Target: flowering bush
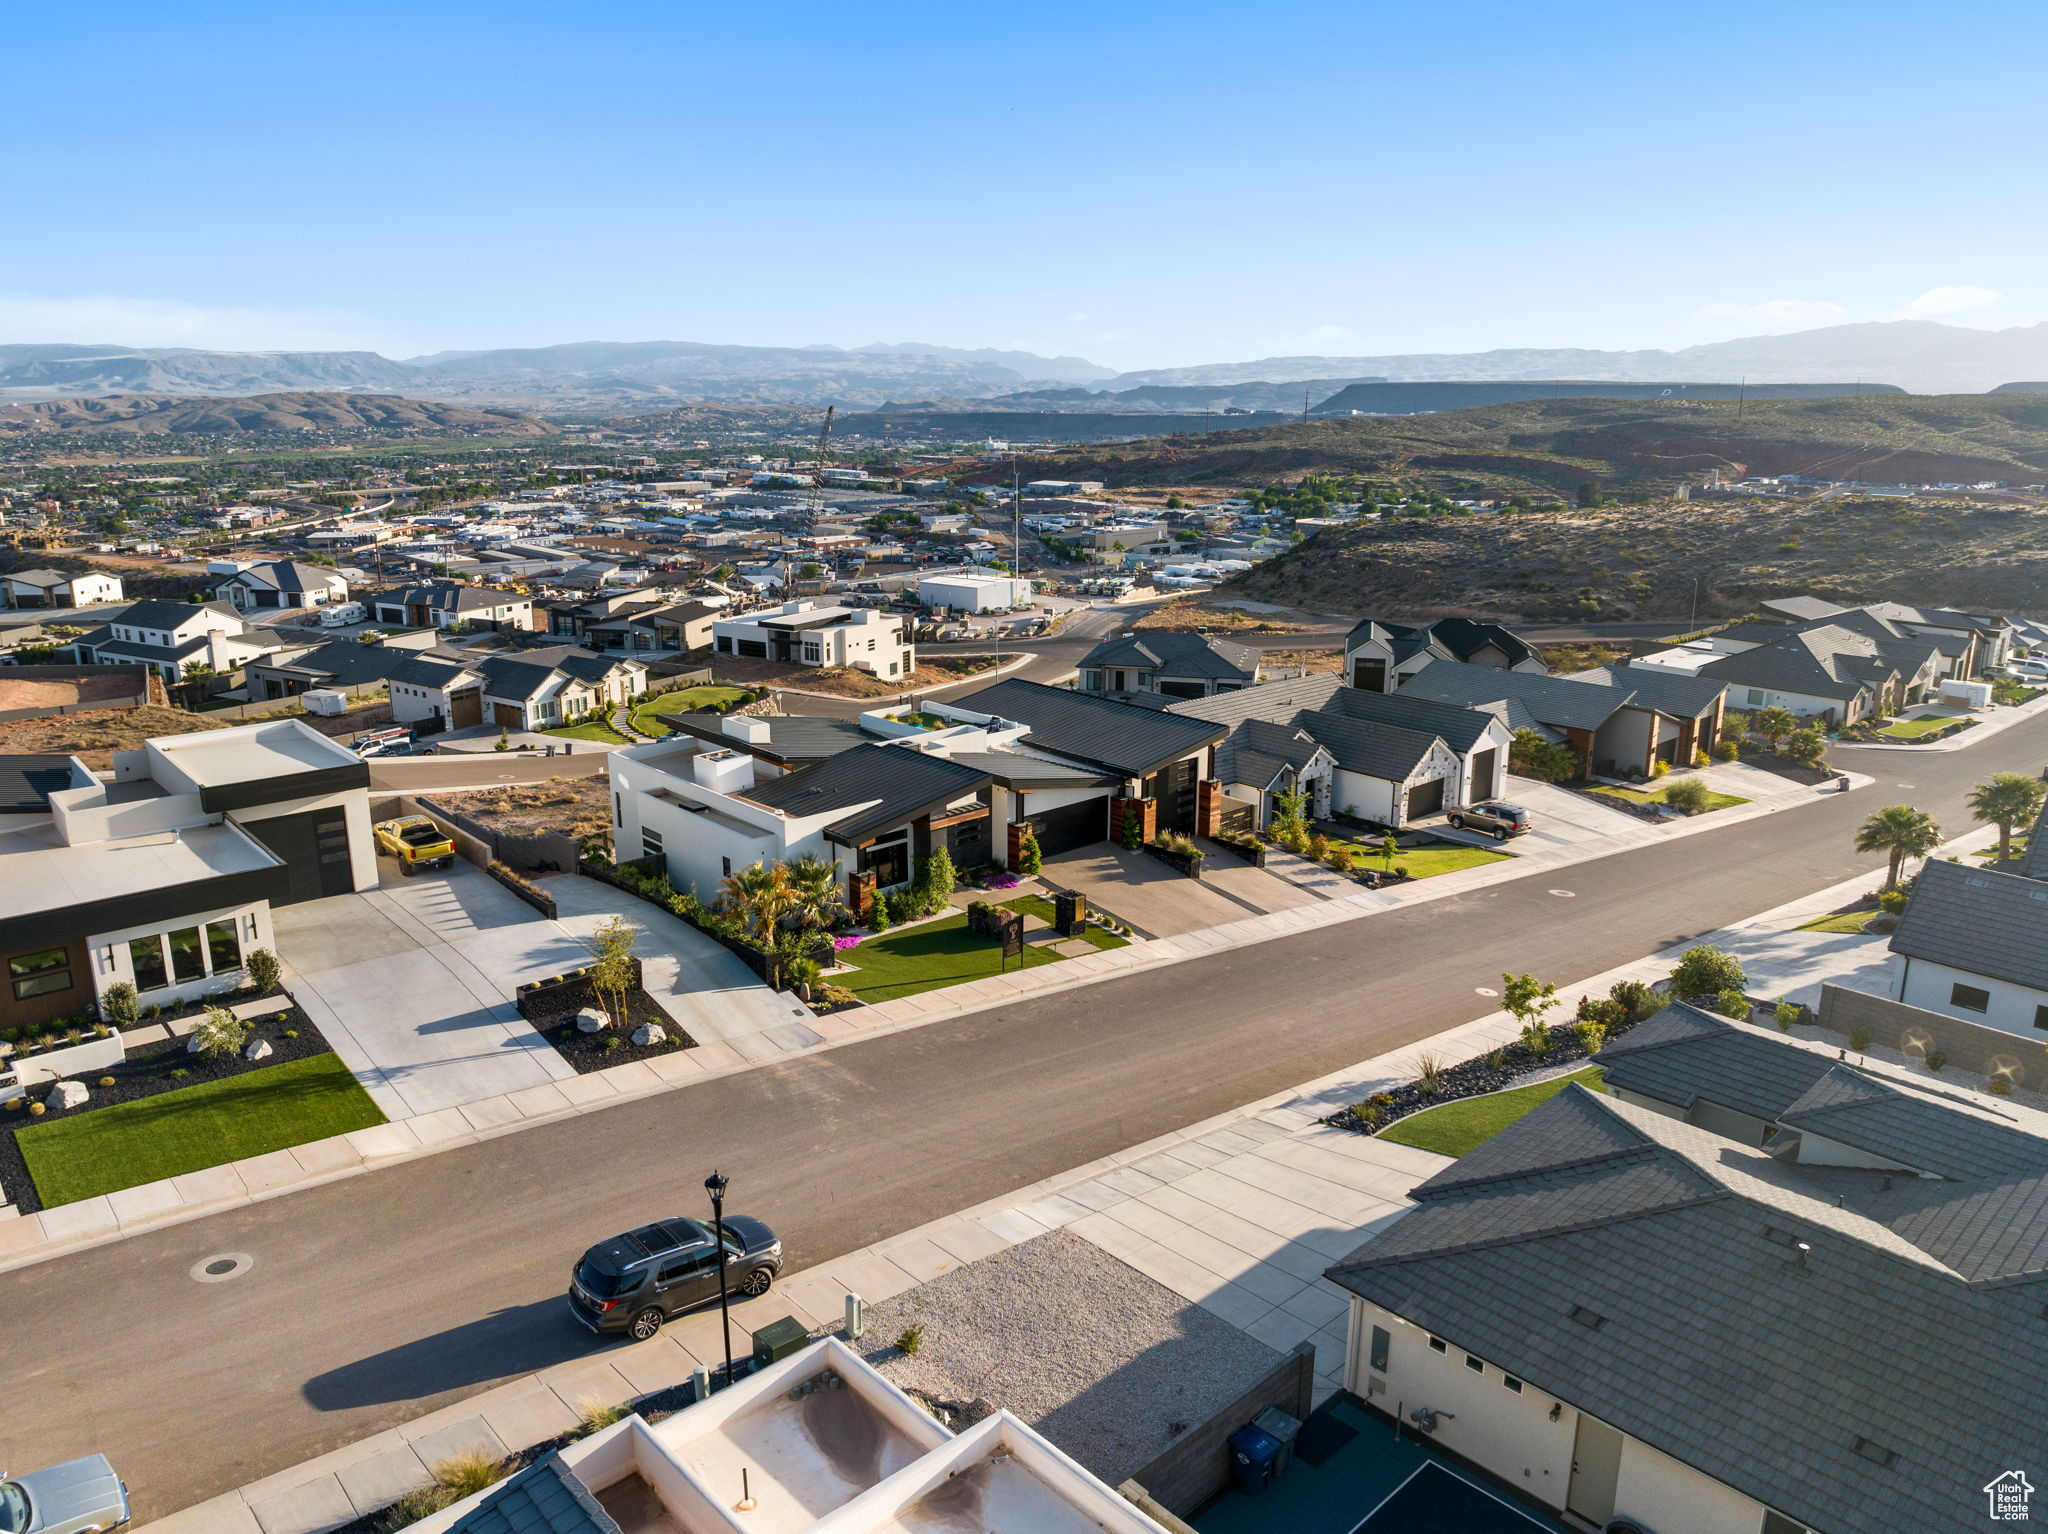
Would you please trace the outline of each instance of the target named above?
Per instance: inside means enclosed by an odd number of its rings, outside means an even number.
[[[858,946],[863,938],[857,934],[840,934],[832,938],[832,946],[835,951],[844,951]]]
[[[1004,870],[993,875],[987,880],[987,887],[994,889],[1007,889],[1015,887],[1022,882],[1018,875]]]

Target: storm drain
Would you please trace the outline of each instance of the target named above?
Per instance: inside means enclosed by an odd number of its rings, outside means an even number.
[[[243,1274],[253,1266],[254,1258],[247,1253],[223,1253],[202,1259],[189,1270],[190,1277],[197,1282],[212,1283],[227,1281]]]

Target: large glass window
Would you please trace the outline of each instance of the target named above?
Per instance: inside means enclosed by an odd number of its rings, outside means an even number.
[[[210,969],[216,975],[242,968],[241,950],[233,919],[209,922],[205,930]]]
[[[22,1000],[69,990],[73,985],[68,950],[62,947],[13,957],[7,961],[8,973],[15,999]]]
[[[873,874],[877,888],[886,889],[907,881],[910,876],[910,863],[907,839],[899,836],[895,841],[863,847],[859,855],[859,871]]]
[[[174,930],[166,935],[174,979],[179,982],[199,980],[206,976],[200,929],[196,927]]]
[[[129,944],[131,962],[138,991],[147,991],[165,986],[169,982],[160,935],[152,934],[131,940]]]

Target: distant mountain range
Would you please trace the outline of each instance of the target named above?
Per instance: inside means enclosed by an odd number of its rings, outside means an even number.
[[[141,434],[330,432],[373,432],[382,435],[535,436],[552,434],[555,429],[537,417],[515,409],[480,409],[442,402],[427,402],[386,395],[326,391],[273,393],[249,397],[176,397],[123,395],[0,405],[0,438],[42,434],[122,433]]]
[[[546,347],[447,352],[396,361],[371,352],[221,352],[98,345],[0,345],[0,403],[132,393],[197,396],[324,390],[395,392],[418,398],[554,410],[633,411],[707,402],[813,405],[941,411],[950,408],[1096,412],[1298,411],[1357,384],[1579,380],[1651,384],[1713,383],[1879,385],[1921,393],[1982,393],[2019,380],[2048,379],[2048,323],[1988,332],[1923,320],[1853,324],[1662,351],[1517,348],[1474,353],[1343,357],[1297,356],[1120,373],[1076,357],[880,341],[854,350],[826,346],[763,347],[674,342],[586,342]]]

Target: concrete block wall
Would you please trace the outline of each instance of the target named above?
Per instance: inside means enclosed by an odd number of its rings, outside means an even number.
[[[1315,1355],[1312,1345],[1301,1342],[1266,1376],[1205,1422],[1191,1427],[1166,1450],[1131,1478],[1156,1500],[1181,1518],[1191,1515],[1229,1487],[1232,1477],[1228,1438],[1264,1410],[1275,1406],[1304,1422],[1311,1410]]]

